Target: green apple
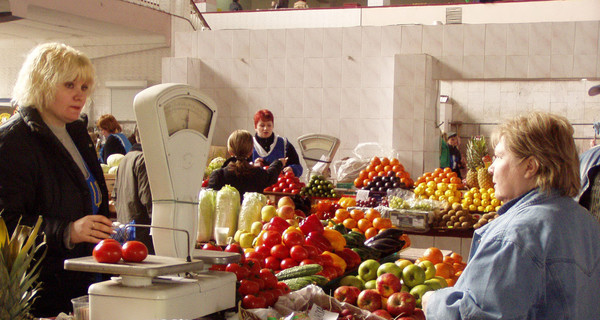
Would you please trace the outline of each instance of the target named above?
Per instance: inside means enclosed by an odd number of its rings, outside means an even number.
[[[403,270],[406,266],[411,265],[414,263],[409,260],[405,259],[399,259],[394,262],[394,263]]]
[[[425,281],[424,284],[429,286],[433,291],[443,288],[442,285],[438,279],[433,278]]]
[[[432,279],[435,275],[436,274],[436,270],[435,266],[432,262],[427,260],[423,260],[417,265],[422,268],[423,268],[425,272],[426,280]]]
[[[243,248],[251,248],[253,242],[256,237],[255,235],[249,232],[245,232],[241,234],[240,239],[240,246]]]
[[[250,233],[254,234],[256,236],[259,234],[262,229],[263,225],[264,224],[260,221],[256,221],[254,222],[253,222],[250,229]]]
[[[365,289],[376,289],[376,279],[372,280],[370,280],[365,283]]]
[[[420,284],[410,289],[410,294],[414,296],[416,300],[416,304],[418,308],[422,308],[421,300],[424,294],[429,291],[432,291],[432,288],[425,284]]]
[[[365,288],[365,284],[362,279],[353,275],[347,275],[340,280],[339,285],[340,286],[352,286],[362,290]]]
[[[392,262],[387,262],[389,263],[385,263],[381,264],[377,270],[377,275],[378,277],[385,273],[390,273],[394,275],[400,279],[402,276],[402,269],[394,263]]]
[[[373,259],[369,259],[364,261],[359,265],[358,269],[358,273],[361,278],[366,282],[366,281],[373,280],[377,278],[377,271],[380,265],[381,264],[377,261]]]
[[[423,284],[426,279],[425,273],[424,269],[416,265],[412,264],[404,268],[402,272],[402,278],[405,284],[410,287],[413,288],[418,285]]]
[[[403,292],[410,292],[410,289],[412,289],[405,284],[403,283],[402,282],[402,286],[400,291]]]
[[[271,205],[266,205],[262,207],[261,212],[261,218],[263,222],[269,222],[272,218],[276,216],[277,214],[275,206]]]
[[[442,288],[448,287],[448,283],[447,283],[446,279],[440,276],[436,276],[432,279],[437,279],[438,281],[442,286]]]

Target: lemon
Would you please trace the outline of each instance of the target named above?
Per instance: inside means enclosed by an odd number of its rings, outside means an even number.
[[[455,195],[454,191],[450,190],[446,190],[444,193],[445,196],[448,197],[453,196]]]
[[[486,209],[482,206],[478,206],[477,209],[477,211],[482,212]]]
[[[491,203],[489,199],[482,199],[481,201],[481,205],[484,206],[489,206]]]
[[[448,190],[448,186],[447,184],[442,182],[443,183],[438,183],[437,186],[437,190],[441,190],[442,192],[446,192],[444,191]]]
[[[452,204],[453,203],[459,202],[458,201],[458,199],[454,196],[448,196],[447,201]]]
[[[437,188],[436,187],[436,183],[434,181],[431,181],[427,182],[427,187],[433,189]]]
[[[444,195],[444,192],[441,190],[438,189],[434,191],[434,195],[438,196],[439,197]]]
[[[458,185],[456,184],[452,184],[454,183],[450,184],[449,183],[448,188],[449,190],[456,191],[458,190]]]
[[[436,190],[432,188],[429,187],[425,189],[425,194],[428,196],[432,196]]]
[[[463,210],[469,210],[469,206],[468,204],[462,203],[461,205]]]
[[[472,204],[476,206],[480,206],[481,204],[481,199],[475,198],[474,198],[472,202]]]
[[[490,204],[495,207],[499,206],[500,205],[500,201],[499,200],[494,198],[495,199],[491,199],[490,202]]]
[[[455,192],[455,196],[458,198],[462,198],[462,192],[457,190]]]
[[[469,206],[469,210],[472,211],[477,211],[477,206],[473,204],[472,204],[470,205]]]
[[[484,200],[488,200],[490,199],[490,195],[487,193],[482,193],[481,195],[481,199]]]
[[[470,191],[472,194],[479,193],[479,189],[475,187],[474,187],[470,189]]]
[[[486,211],[486,212],[490,212],[494,211],[494,206],[490,205],[489,205],[485,207]]]
[[[492,194],[496,193],[495,192],[495,189],[493,188],[489,188],[487,193]]]
[[[474,193],[473,196],[473,198],[481,199],[481,194],[479,193]]]

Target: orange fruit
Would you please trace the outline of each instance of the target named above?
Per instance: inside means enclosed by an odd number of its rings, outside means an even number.
[[[368,175],[368,179],[373,179],[376,175],[377,177],[377,172],[375,171],[369,171]]]
[[[381,161],[376,155],[371,161],[371,164],[378,165],[382,162]]]
[[[383,176],[382,177],[386,175],[386,172],[382,170],[383,171],[379,171],[377,175],[379,176]]]
[[[457,177],[451,177],[450,179],[450,183],[456,184],[460,184],[461,183],[461,179]]]
[[[460,271],[464,270],[464,269],[466,266],[466,264],[462,263],[456,263],[456,262],[452,264],[453,267],[455,271]]]
[[[385,166],[390,165],[390,161],[389,158],[385,157],[381,159],[381,164]]]
[[[365,212],[359,209],[352,209],[354,210],[350,211],[350,217],[355,220],[358,221],[364,218],[365,216]]]
[[[439,177],[439,174],[444,172],[445,171],[441,168],[436,168],[433,173],[438,175]]]
[[[374,170],[375,166],[375,165],[369,164],[365,169],[366,172],[369,173],[367,172],[376,171]]]
[[[378,165],[375,167],[375,171],[379,172],[383,171],[384,167],[383,165]]]
[[[346,228],[351,229],[355,228],[357,225],[357,221],[351,218],[348,218],[342,221],[344,222],[342,223]]]
[[[447,278],[445,279],[449,287],[451,287],[455,285],[456,281],[456,279],[454,278]]]
[[[439,249],[435,247],[430,247],[424,252],[423,257],[427,260],[431,261],[434,264],[442,263],[444,258],[443,254],[440,249]]]
[[[457,277],[457,278],[461,276],[463,271],[461,270],[456,272],[455,273],[455,277]]]
[[[354,180],[354,185],[355,187],[360,188],[363,186],[363,180],[365,179],[360,179],[360,177],[359,177]]]
[[[358,220],[358,228],[363,232],[364,232],[368,229],[372,227],[372,222],[365,218]]]
[[[440,182],[445,183],[447,184],[450,183],[450,178],[442,178],[442,181]]]
[[[425,177],[432,177],[432,173],[430,172],[426,172],[422,175]]]
[[[373,219],[373,226],[378,229],[391,228],[392,226],[391,220],[389,218],[385,218],[380,217]]]
[[[452,171],[446,174],[448,178],[457,177],[457,173]]]
[[[342,221],[350,217],[350,213],[345,209],[337,209],[335,213],[335,217],[342,220]]]
[[[450,264],[451,265],[455,262],[453,258],[450,256],[444,256],[443,258],[443,262],[446,263]]]
[[[463,258],[461,255],[455,252],[453,252],[450,256],[453,258],[456,263],[461,263]]]
[[[387,172],[392,171],[392,169],[393,167],[389,165],[385,165],[383,171],[385,171],[387,174]]]
[[[443,167],[443,172],[446,173],[448,173],[453,172],[451,168],[449,167],[445,167],[444,169]]]
[[[357,232],[361,233],[361,232],[358,228],[354,227],[356,228],[352,228],[351,230]]]
[[[366,229],[364,233],[366,238],[368,239],[378,234],[378,230],[376,228],[372,227],[369,227],[371,228]]]
[[[390,161],[390,165],[394,166],[395,165],[399,165],[400,163],[398,159],[396,158],[391,158]]]
[[[365,213],[365,218],[369,219],[368,220],[372,221],[376,218],[381,217],[381,216],[380,212],[375,209],[371,208],[369,208]]]
[[[436,272],[436,276],[440,276],[444,278],[450,278],[454,276],[455,272],[452,266],[446,263],[437,263],[439,264],[435,264]]]

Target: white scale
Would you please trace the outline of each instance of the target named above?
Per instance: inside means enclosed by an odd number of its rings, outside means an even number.
[[[169,83],[157,85],[143,90],[134,98],[134,108],[144,153],[153,200],[152,227],[153,244],[157,255],[150,255],[141,263],[120,262],[116,264],[97,263],[92,257],[87,257],[65,260],[65,269],[70,270],[113,274],[121,276],[91,285],[88,291],[90,298],[90,320],[139,319],[194,319],[235,306],[236,276],[230,272],[209,271],[205,265],[238,262],[239,254],[195,249],[198,213],[198,197],[217,116],[216,105],[211,99],[189,85]],[[188,232],[175,231],[171,229],[184,230]]]

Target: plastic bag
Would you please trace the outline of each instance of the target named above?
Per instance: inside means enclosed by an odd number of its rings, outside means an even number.
[[[334,176],[338,182],[353,182],[359,175],[360,171],[366,168],[370,160],[364,160],[357,158],[346,158],[341,160],[336,161],[333,166]]]
[[[197,242],[207,242],[212,239],[213,235],[213,228],[215,219],[216,191],[212,189],[202,189],[199,194],[198,230],[197,235]]]
[[[235,233],[237,229],[237,225],[240,208],[240,195],[237,189],[229,185],[226,185],[217,192],[216,197],[215,222],[214,229],[214,234],[216,234],[217,228],[229,228],[227,235],[227,237],[232,237]]]
[[[243,196],[243,201],[238,219],[237,230],[245,231],[246,232],[250,232],[251,226],[255,221],[261,221],[261,210],[263,206],[267,204],[267,199],[265,195],[255,192],[246,192]]]
[[[353,152],[359,159],[364,160],[369,160],[375,156],[382,157],[394,158],[398,158],[398,152],[392,148],[385,148],[378,143],[374,142],[368,142],[364,143],[361,143],[356,146]]]

